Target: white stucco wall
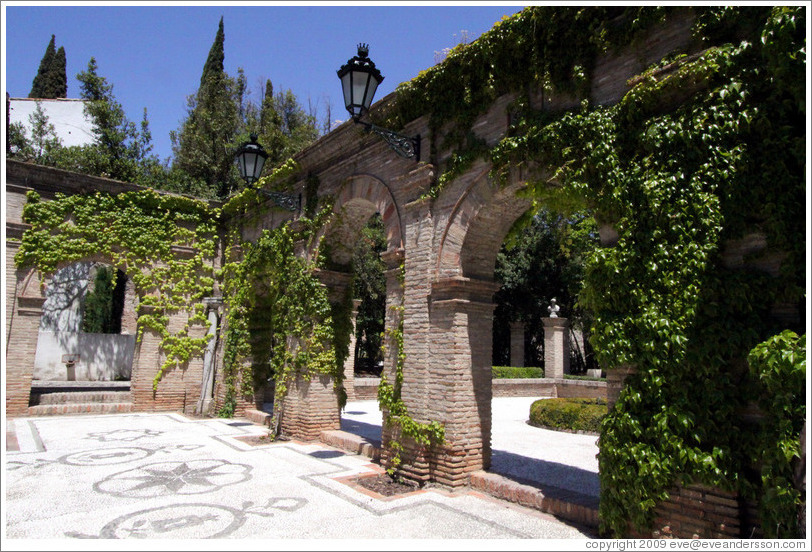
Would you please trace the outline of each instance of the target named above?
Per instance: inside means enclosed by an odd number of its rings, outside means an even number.
[[[56,272],[47,287],[37,344],[33,380],[67,380],[69,375],[62,355],[80,355],[72,375],[76,381],[112,381],[118,378],[130,379],[136,335],[94,334],[82,332],[82,311],[92,265],[88,262],[75,263]]]
[[[84,116],[84,101],[77,99],[45,99],[9,98],[9,123],[21,122],[27,130],[29,139],[31,125],[28,117],[35,111],[37,102],[39,102],[50,123],[54,125],[56,134],[64,147],[87,145],[93,142],[92,123]]]
[[[130,379],[136,335],[94,334],[79,332],[59,332],[40,330],[38,338],[33,380],[58,380],[63,381],[68,379],[68,369],[62,359],[65,354],[79,355],[79,360],[74,367],[74,377],[76,381],[113,381],[117,379]]]

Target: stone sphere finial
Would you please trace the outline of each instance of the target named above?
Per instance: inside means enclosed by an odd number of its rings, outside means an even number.
[[[560,309],[560,308],[556,303],[556,299],[552,297],[551,304],[547,309],[550,314],[550,318],[557,318],[559,314],[557,314]]]

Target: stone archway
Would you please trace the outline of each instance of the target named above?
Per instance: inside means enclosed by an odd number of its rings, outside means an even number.
[[[428,338],[407,332],[407,359],[417,356],[415,370],[424,371],[425,401],[420,417],[444,423],[447,443],[428,462],[431,479],[452,486],[467,485],[471,472],[490,467],[490,451],[492,380],[491,367],[493,296],[499,286],[492,280],[496,257],[503,239],[516,220],[530,207],[532,201],[516,196],[520,183],[500,188],[487,177],[487,166],[479,166],[456,182],[437,199],[431,210],[439,215],[448,214],[433,230],[437,254],[434,260],[424,309],[428,323],[425,331]],[[407,294],[411,293],[409,274],[409,249],[407,249]],[[407,323],[410,315],[417,316],[407,307]],[[426,358],[422,367],[418,359],[422,355]]]
[[[386,266],[386,328],[396,327],[400,321],[400,312],[388,307],[401,304],[403,286],[399,278],[400,268],[403,258],[402,223],[395,199],[384,182],[370,175],[360,174],[351,176],[344,181],[335,197],[332,220],[322,228],[312,250],[303,252],[312,258],[317,252],[326,259],[326,266],[317,270],[316,275],[327,289],[330,302],[335,306],[346,300],[352,284],[352,262],[353,248],[368,221],[375,213],[379,213],[385,229],[387,249],[381,256]],[[286,434],[305,439],[317,439],[322,432],[341,428],[337,397],[330,378],[322,377],[308,382],[297,382],[285,397],[282,429]],[[385,346],[384,370],[391,380],[397,356],[396,348],[390,343]]]

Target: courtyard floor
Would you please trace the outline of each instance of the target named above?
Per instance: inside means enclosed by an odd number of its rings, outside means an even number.
[[[172,413],[7,418],[3,484],[4,550],[26,542],[18,539],[58,539],[45,547],[66,547],[72,539],[335,539],[335,548],[350,549],[356,539],[585,539],[592,535],[555,517],[468,490],[453,492],[433,487],[394,497],[381,497],[357,484],[358,477],[379,475],[382,469],[367,458],[319,444],[290,441],[256,446],[249,443],[251,437],[265,434],[267,429],[243,420],[191,418]],[[519,422],[520,400],[529,403],[531,399],[494,399],[493,471],[527,479],[544,478],[545,484],[572,485],[579,492],[589,492],[597,483],[594,437],[546,432]],[[377,438],[380,434],[380,416],[375,401],[348,403],[343,424],[372,432],[378,415]],[[540,459],[527,430],[554,434],[540,446],[545,452]],[[80,549],[99,548],[85,540]],[[548,547],[552,542],[546,540],[534,548]],[[195,549],[211,546],[197,542]],[[444,548],[456,548],[446,541]]]

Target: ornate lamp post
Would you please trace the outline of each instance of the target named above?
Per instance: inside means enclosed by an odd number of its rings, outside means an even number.
[[[266,160],[268,156],[264,149],[257,141],[257,136],[252,134],[249,141],[244,143],[239,149],[236,154],[236,159],[240,173],[241,178],[247,183],[248,187],[252,188],[269,198],[277,205],[291,211],[300,211],[301,207],[301,196],[296,197],[255,187],[252,185],[259,179]]]
[[[420,136],[410,137],[402,135],[390,130],[384,129],[373,124],[361,121],[361,117],[368,111],[377,88],[384,78],[368,56],[369,48],[368,44],[359,44],[357,54],[337,71],[342,84],[345,105],[354,122],[361,124],[368,130],[381,136],[398,155],[405,158],[412,158],[416,161],[420,161]]]

